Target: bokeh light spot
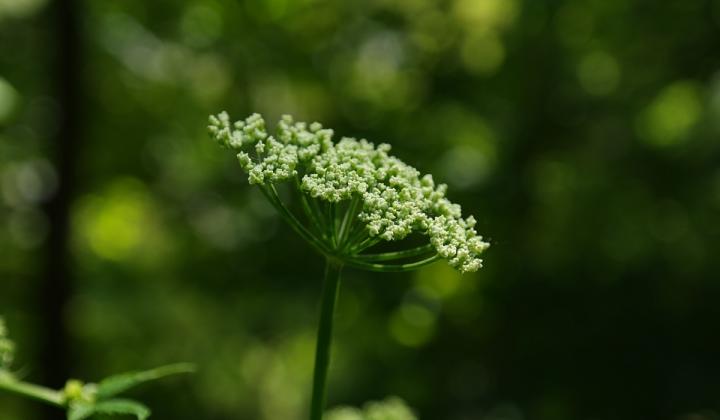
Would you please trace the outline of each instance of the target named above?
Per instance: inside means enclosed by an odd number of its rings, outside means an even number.
[[[636,126],[637,132],[641,139],[653,146],[662,147],[674,145],[686,140],[690,131],[701,118],[703,110],[700,89],[694,83],[687,81],[680,81],[672,84],[663,89],[655,98],[639,115]]]
[[[447,150],[437,162],[436,172],[444,180],[451,183],[457,188],[470,188],[481,184],[493,171],[497,162],[497,141],[496,134],[483,117],[463,107],[455,105],[445,105],[438,110],[438,120],[444,129],[442,133],[448,144]]]
[[[8,231],[13,242],[22,248],[28,249],[32,249],[42,244],[46,237],[49,230],[49,224],[45,215],[38,210],[30,208],[10,213],[7,222]]]
[[[555,28],[558,39],[564,44],[570,47],[576,48],[583,47],[592,40],[595,23],[593,12],[584,2],[567,2],[560,8],[555,17]]]
[[[615,91],[620,81],[620,67],[617,61],[612,55],[599,51],[586,54],[580,61],[577,70],[578,78],[583,89],[591,95],[606,95]]]
[[[464,22],[471,28],[492,29],[503,29],[513,24],[519,12],[519,4],[514,0],[456,0],[453,7],[453,11],[456,17],[459,21]]]
[[[287,14],[292,4],[289,0],[254,0],[246,2],[247,11],[249,15],[259,21],[272,21],[279,20]]]
[[[226,91],[231,84],[231,73],[226,64],[221,58],[213,55],[198,56],[194,61],[192,65],[188,67],[188,76],[193,95],[202,103],[213,103],[219,99]]]
[[[221,35],[223,27],[223,20],[217,4],[211,1],[205,1],[203,2],[194,4],[187,8],[180,22],[181,29],[185,38],[189,44],[196,46],[206,46],[217,40]]]
[[[74,215],[76,233],[91,252],[104,259],[115,261],[125,261],[137,258],[142,260],[153,259],[160,253],[161,238],[156,217],[156,207],[144,184],[137,179],[125,178],[113,182],[102,195],[85,197],[80,202]]]
[[[37,12],[46,4],[47,0],[0,0],[0,19],[7,17],[21,18],[30,16]]]
[[[410,56],[405,40],[399,33],[392,31],[382,31],[364,40],[357,52],[352,55],[339,57],[335,63],[333,72],[338,75],[338,81],[345,90],[356,99],[366,102],[380,109],[390,110],[407,108],[417,103],[424,87],[424,82],[421,78],[421,73],[409,64]]]
[[[415,303],[405,303],[391,316],[388,327],[393,338],[398,342],[409,347],[420,347],[432,338],[435,331],[436,321],[436,314],[425,307]]]
[[[716,133],[720,134],[720,72],[717,72],[713,77],[709,88],[708,113],[709,118],[708,119],[712,127]]]
[[[18,100],[18,95],[16,91],[8,81],[1,77],[0,78],[0,124],[6,122],[12,115],[16,107]]]
[[[494,31],[483,31],[485,32],[473,33],[466,38],[462,44],[460,51],[460,55],[464,66],[469,72],[480,75],[489,75],[493,74],[500,68],[504,61],[505,57],[505,49],[502,42]]]
[[[299,119],[321,120],[329,114],[331,106],[326,90],[319,84],[309,80],[294,79],[283,73],[270,72],[256,79],[250,89],[253,106],[259,112],[278,118],[283,114],[291,114]]]
[[[486,178],[490,171],[491,164],[487,155],[483,153],[476,147],[469,145],[460,145],[451,148],[443,155],[440,164],[444,177],[456,187],[460,189],[466,189],[477,185]]]
[[[415,290],[425,297],[431,299],[446,299],[456,294],[460,288],[464,277],[456,270],[446,264],[434,264],[417,271],[415,278],[416,282]]]
[[[1,183],[0,188],[0,195],[4,203],[16,207],[25,207],[35,205],[47,199],[55,192],[57,185],[57,177],[54,169],[50,163],[43,159],[36,159],[9,165],[5,168],[0,179]]]

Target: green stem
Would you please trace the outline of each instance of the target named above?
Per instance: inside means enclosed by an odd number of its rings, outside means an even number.
[[[360,254],[352,257],[358,260],[372,262],[385,261],[418,256],[434,252],[434,248],[430,243],[429,244],[406,250],[373,254]]]
[[[11,377],[0,376],[0,389],[19,395],[34,399],[52,405],[60,407],[64,407],[64,398],[61,392],[40,386],[25,382],[19,381]]]
[[[303,226],[300,222],[289,210],[282,202],[273,186],[271,184],[267,186],[260,186],[261,191],[265,194],[266,197],[276,208],[285,221],[304,239],[324,255],[328,255],[330,252],[325,245]]]
[[[333,249],[338,249],[338,224],[337,203],[333,202],[330,202],[329,205],[330,234],[331,242]]]
[[[350,228],[355,219],[357,212],[357,208],[360,201],[359,195],[354,195],[351,201],[346,210],[340,227],[339,240],[339,246],[343,248],[345,247],[347,238],[350,233]]]
[[[302,189],[301,184],[298,178],[296,176],[295,180],[295,184],[300,197],[304,212],[305,212],[306,216],[310,221],[317,234],[326,239],[326,235],[323,230],[322,225],[319,219],[319,215],[317,214],[316,209],[312,207],[308,198],[305,193]]]
[[[327,227],[326,214],[319,201],[317,198],[310,196],[308,198],[308,203],[311,207],[311,211],[314,213],[319,224],[319,227],[322,232],[322,236],[329,242],[329,238],[328,231]]]
[[[363,223],[356,223],[352,228],[350,233],[343,248],[343,251],[348,251],[354,248],[361,242],[368,238],[367,226]]]
[[[338,294],[342,264],[328,258],[326,262],[325,276],[322,294],[322,299],[320,317],[317,338],[313,385],[310,420],[321,420],[325,406],[327,383],[327,375],[330,359],[334,310]]]
[[[349,266],[355,268],[378,272],[399,272],[410,271],[430,264],[441,258],[436,253],[435,255],[419,261],[401,264],[388,264],[372,263],[363,261],[349,257],[344,259],[344,262]]]
[[[381,241],[381,238],[377,236],[373,236],[375,237],[369,237],[364,240],[352,249],[352,253],[355,254],[362,252],[362,251],[371,247],[375,245]]]

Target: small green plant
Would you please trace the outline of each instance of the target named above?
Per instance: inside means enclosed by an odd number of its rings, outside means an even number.
[[[391,397],[381,401],[368,403],[361,409],[350,407],[340,407],[334,408],[325,413],[324,420],[417,420],[417,418],[410,408],[400,399],[396,397]]]
[[[338,294],[341,271],[345,266],[379,272],[408,271],[430,264],[442,258],[461,272],[475,271],[481,267],[480,255],[489,245],[474,231],[475,219],[471,216],[463,219],[460,206],[446,199],[446,185],[435,183],[431,175],[421,176],[418,170],[389,154],[391,146],[343,137],[337,144],[332,141],[333,131],[315,123],[294,122],[291,116],[286,116],[279,122],[276,136],[269,135],[262,117],[256,113],[245,120],[232,123],[226,112],[209,118],[209,132],[219,144],[236,152],[241,166],[248,174],[249,183],[257,186],[286,222],[306,241],[325,258],[326,264],[316,350],[310,420],[320,420],[324,409],[334,310]],[[287,206],[279,190],[285,185],[289,192],[298,204],[301,214]],[[380,252],[370,252],[382,242],[394,242],[397,249]]]
[[[150,409],[138,401],[116,397],[120,394],[141,384],[171,375],[191,372],[195,369],[189,364],[177,364],[165,366],[145,371],[132,372],[111,376],[96,383],[87,383],[74,379],[69,379],[63,389],[55,390],[24,381],[17,377],[11,370],[11,366],[14,356],[15,346],[8,336],[8,332],[3,319],[0,317],[0,389],[55,406],[67,411],[67,420],[81,420],[90,418],[95,415],[129,415],[141,420],[148,418],[151,413]]]

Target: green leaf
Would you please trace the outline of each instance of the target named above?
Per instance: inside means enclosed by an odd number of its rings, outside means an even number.
[[[99,414],[114,415],[130,415],[135,417],[139,420],[145,420],[150,416],[151,412],[149,408],[142,404],[136,401],[124,399],[110,399],[112,400],[101,401],[95,405],[95,412]]]
[[[83,420],[88,418],[92,416],[95,412],[95,406],[91,403],[81,402],[70,404],[70,406],[67,415],[67,420]]]
[[[190,373],[194,371],[194,366],[185,362],[180,364],[175,364],[144,371],[130,372],[109,377],[103,380],[98,384],[97,395],[99,399],[103,399],[117,395],[129,389],[144,383],[165,377],[171,375],[185,373]]]

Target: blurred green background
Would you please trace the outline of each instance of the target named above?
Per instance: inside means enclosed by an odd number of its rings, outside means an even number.
[[[110,373],[180,361],[197,362],[199,373],[148,386],[135,393],[153,408],[158,419],[218,419],[296,420],[306,417],[323,262],[280,221],[258,191],[249,187],[235,159],[212,144],[206,133],[207,115],[225,109],[237,118],[260,111],[272,122],[285,113],[334,128],[338,134],[392,143],[396,155],[451,185],[450,197],[478,219],[478,231],[493,243],[480,272],[462,277],[441,263],[411,274],[372,274],[347,270],[341,292],[329,397],[330,405],[353,404],[397,394],[426,419],[461,420],[665,419],[700,420],[720,418],[720,277],[720,0],[385,0],[347,1],[311,0],[126,0],[120,1],[0,0],[0,309],[21,349],[17,366],[28,379],[58,387],[61,373],[94,381]],[[33,403],[0,394],[0,420],[50,419]]]

